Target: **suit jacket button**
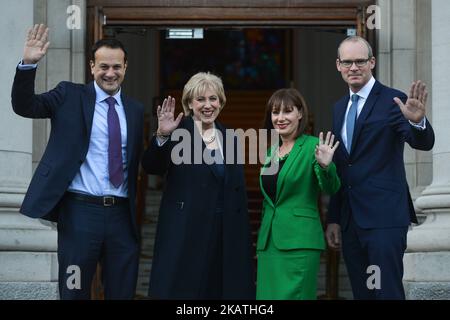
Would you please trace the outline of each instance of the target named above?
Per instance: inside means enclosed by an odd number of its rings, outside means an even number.
[[[351,189],[353,187],[350,185],[349,184],[348,189]]]

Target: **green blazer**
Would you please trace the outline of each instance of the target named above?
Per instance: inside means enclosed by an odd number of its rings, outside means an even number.
[[[278,175],[277,188],[277,198],[274,204],[264,189],[260,175],[260,186],[264,196],[262,212],[262,220],[257,242],[257,250],[265,250],[270,233],[276,247],[281,250],[296,249],[325,249],[325,241],[318,209],[318,198],[320,190],[333,195],[340,187],[340,181],[337,175],[335,166],[332,162],[327,169],[322,169],[315,159],[315,147],[319,142],[318,138],[303,134],[298,137],[284,165]],[[266,164],[271,161],[277,147],[273,146],[268,153]],[[264,167],[261,172],[264,173],[266,169]]]

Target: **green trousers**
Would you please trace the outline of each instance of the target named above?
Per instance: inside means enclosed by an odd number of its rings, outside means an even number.
[[[257,250],[257,292],[256,296],[257,300],[313,300],[317,299],[317,277],[320,264],[320,258],[321,250],[309,249],[281,250],[276,248],[270,234],[266,250]]]

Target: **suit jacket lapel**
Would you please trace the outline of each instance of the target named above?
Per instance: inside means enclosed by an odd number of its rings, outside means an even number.
[[[273,146],[272,146],[265,160],[264,166],[262,167],[260,176],[259,178],[260,188],[265,199],[269,204],[270,206],[274,207],[274,204],[272,200],[267,194],[264,188],[262,181],[262,176],[265,170],[266,170],[266,166],[270,165],[270,162],[274,160],[272,160],[275,154],[277,146],[275,145]]]
[[[353,151],[355,147],[360,133],[364,122],[370,114],[379,95],[382,88],[381,84],[377,81],[376,81],[368,97],[360,114],[357,119],[353,136],[352,145],[351,150]]]
[[[127,126],[127,163],[131,163],[131,155],[133,154],[135,145],[133,139],[135,136],[136,125],[135,122],[134,110],[131,102],[122,94],[121,98],[124,108],[126,118]],[[95,109],[96,97],[95,90],[93,81],[85,86],[86,93],[83,97],[83,111],[87,134],[89,142],[92,129],[93,117]]]
[[[96,96],[95,90],[93,81],[91,82],[85,86],[85,90],[86,94],[84,95],[83,96],[82,100],[82,104],[84,119],[86,127],[86,131],[88,139],[89,142],[92,128],[93,117],[95,108]]]
[[[264,198],[269,204],[270,206],[274,208],[275,206],[272,200],[267,194],[263,186],[262,179],[262,175],[260,175],[260,188]]]
[[[281,197],[280,190],[281,192],[286,177],[288,172],[289,172],[293,164],[297,159],[299,155],[303,144],[306,138],[305,134],[297,138],[295,143],[280,172],[279,173],[277,183],[277,198],[276,203],[278,203]]]
[[[131,155],[134,154],[134,150],[135,144],[133,140],[132,140],[135,136],[135,131],[136,127],[135,122],[134,110],[131,103],[130,102],[123,94],[121,94],[121,98],[123,105],[126,119],[127,127],[127,163],[131,163]]]
[[[342,145],[340,149],[344,153],[345,157],[349,157],[348,151],[344,144],[343,143],[341,134],[344,121],[345,114],[347,109],[349,98],[348,96],[346,99],[341,99],[341,102],[338,103],[336,107],[336,114],[335,121],[334,125],[336,138],[339,140]]]

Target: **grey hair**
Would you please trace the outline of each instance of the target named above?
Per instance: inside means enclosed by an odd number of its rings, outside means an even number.
[[[340,58],[340,49],[343,43],[348,42],[360,42],[364,43],[367,47],[368,51],[368,57],[369,59],[373,57],[373,51],[371,46],[367,40],[362,37],[358,36],[349,36],[341,42],[337,50],[337,56],[339,60]]]

